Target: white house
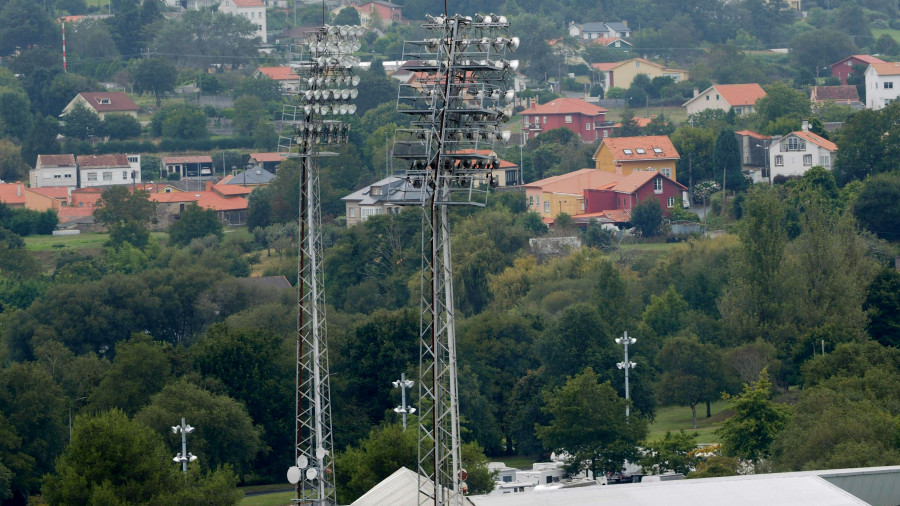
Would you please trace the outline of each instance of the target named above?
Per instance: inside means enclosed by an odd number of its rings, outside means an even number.
[[[745,115],[753,112],[756,101],[766,95],[762,87],[755,83],[742,84],[714,85],[700,93],[696,89],[694,97],[682,105],[687,109],[688,116],[710,109],[715,109],[727,112],[733,109],[737,115]]]
[[[603,38],[631,38],[632,31],[627,25],[627,21],[617,22],[590,22],[579,25],[573,22],[569,24],[568,31],[570,36],[587,40],[591,40]]]
[[[769,165],[773,179],[779,176],[801,176],[813,166],[821,166],[828,170],[832,169],[837,146],[832,142],[820,136],[809,131],[807,121],[803,121],[802,130],[793,132],[778,139],[773,139],[769,147]],[[753,172],[754,182],[768,182],[768,179],[758,178],[759,172]]]
[[[111,154],[105,155],[80,155],[77,159],[79,174],[79,188],[128,184],[141,184],[141,177],[139,155]]]
[[[243,16],[252,22],[257,28],[255,35],[260,38],[263,43],[267,43],[266,6],[262,0],[223,0],[219,6],[219,12],[223,12]]]
[[[70,154],[59,154],[57,155],[38,155],[35,168],[29,172],[30,180],[30,187],[34,188],[57,187],[63,186],[68,187],[77,188],[77,183],[78,171],[74,155]]]
[[[885,107],[900,96],[900,62],[887,62],[883,63],[871,63],[865,72],[866,98],[866,108],[875,110],[879,110]]]

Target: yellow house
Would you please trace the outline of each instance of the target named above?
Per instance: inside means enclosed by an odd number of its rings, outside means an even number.
[[[603,80],[605,90],[612,87],[629,88],[634,78],[639,74],[646,74],[651,80],[655,77],[671,77],[677,82],[689,79],[689,74],[685,70],[669,68],[657,63],[641,58],[635,58],[630,60],[608,63],[597,63],[593,64],[594,69],[599,72]]]
[[[609,173],[625,176],[637,171],[656,171],[672,179],[676,179],[676,164],[680,157],[668,136],[645,136],[641,137],[611,137],[603,139],[593,156],[598,170]]]

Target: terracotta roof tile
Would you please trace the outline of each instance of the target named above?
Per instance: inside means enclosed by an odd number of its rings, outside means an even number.
[[[572,98],[557,98],[545,104],[526,109],[521,113],[524,115],[534,114],[538,115],[553,114],[580,114],[588,116],[596,116],[606,113],[608,110],[588,103],[583,100]]]
[[[104,155],[78,155],[77,160],[78,164],[81,169],[90,168],[102,168],[113,167],[117,168],[122,167],[129,167],[127,156],[124,154],[106,154]]]
[[[93,206],[62,206],[57,212],[57,216],[60,223],[65,223],[72,220],[89,216],[92,216],[94,211],[96,208]]]
[[[874,63],[870,64],[870,68],[873,68],[877,74],[881,76],[890,75],[900,75],[900,62],[886,62],[882,63]]]
[[[78,94],[94,109],[99,112],[113,112],[138,111],[139,107],[123,92],[83,92]],[[108,101],[108,103],[103,102]]]
[[[581,169],[565,174],[552,177],[526,184],[525,188],[539,188],[544,192],[579,195],[581,195],[586,188],[596,188],[618,182],[623,176],[610,172],[603,171],[596,169]]]
[[[42,187],[40,188],[28,188],[28,191],[41,195],[55,199],[60,200],[67,201],[69,196],[69,187]]]
[[[199,155],[201,156],[181,156],[163,157],[160,161],[164,164],[191,163],[212,163],[212,159],[211,156]]]
[[[40,166],[45,167],[75,166],[75,157],[71,154],[53,154],[51,155],[38,155],[37,159]]]
[[[629,193],[633,193],[638,189],[647,184],[656,177],[663,177],[683,190],[687,189],[683,185],[660,173],[655,171],[635,171],[620,180],[612,189],[618,192]]]
[[[21,182],[17,182],[15,183],[0,183],[0,202],[12,205],[25,205],[25,192],[26,186]]]
[[[214,191],[215,191],[224,196],[238,196],[249,195],[256,187],[248,187],[237,185],[229,184],[225,184],[219,183],[213,187]]]
[[[795,131],[788,135],[795,135],[806,140],[815,144],[823,148],[833,152],[837,150],[838,148],[836,144],[816,134],[811,132]]]
[[[760,98],[764,97],[766,93],[760,85],[755,83],[739,84],[715,85],[713,86],[726,102],[732,106],[745,105],[753,105]]]
[[[619,161],[666,159],[681,159],[668,136],[643,136],[641,137],[616,137],[604,138],[594,155],[595,160],[600,150],[606,145],[609,149],[614,160]]]
[[[271,79],[276,80],[299,80],[299,76],[289,67],[285,66],[279,66],[275,67],[261,67],[257,68],[257,71]]]
[[[264,7],[264,3],[260,0],[232,0],[235,5],[240,8],[245,8]]]
[[[869,55],[851,55],[836,62],[830,65],[831,68],[842,63],[847,60],[852,59],[856,59],[864,62],[869,64],[878,63],[884,63],[884,61],[876,57]]]
[[[852,85],[845,85],[841,86],[814,86],[811,95],[818,101],[830,100],[839,101],[845,101],[856,102],[860,101],[856,86]]]
[[[270,152],[266,152],[264,153],[250,153],[250,158],[260,163],[265,162],[280,162],[286,159],[286,153]]]
[[[742,130],[740,131],[736,131],[735,133],[742,136],[748,136],[760,140],[768,140],[772,137],[748,130]]]

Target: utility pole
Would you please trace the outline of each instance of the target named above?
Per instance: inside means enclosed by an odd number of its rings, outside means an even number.
[[[629,338],[626,330],[623,337],[615,339],[616,343],[624,345],[624,354],[625,360],[616,364],[619,369],[624,369],[625,375],[625,388],[626,410],[626,422],[630,416],[630,403],[629,380],[629,369],[633,369],[636,365],[635,361],[630,363],[629,359],[628,346],[636,342],[636,338]]]
[[[187,452],[186,441],[186,435],[191,433],[196,429],[185,422],[185,418],[181,418],[181,424],[176,426],[172,426],[173,433],[181,433],[182,447],[182,451],[176,455],[173,459],[176,463],[180,462],[182,465],[182,469],[185,475],[187,474],[187,466],[188,462],[192,462],[198,459],[192,454]]]
[[[392,384],[395,388],[401,388],[401,405],[393,410],[396,412],[402,414],[402,425],[405,432],[407,426],[406,415],[416,413],[416,408],[407,406],[406,395],[406,389],[411,388],[415,383],[411,380],[406,380],[405,373],[401,373],[401,379],[397,381],[393,381]]]

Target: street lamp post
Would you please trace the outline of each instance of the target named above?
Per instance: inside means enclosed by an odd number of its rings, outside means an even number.
[[[192,454],[187,452],[186,445],[186,435],[191,433],[196,429],[185,422],[185,418],[181,418],[181,425],[173,426],[171,428],[175,434],[181,432],[182,447],[182,451],[176,455],[173,459],[176,463],[180,462],[182,465],[182,469],[185,474],[187,473],[187,463],[197,460],[197,457]]]
[[[402,425],[405,432],[407,425],[406,418],[407,414],[413,414],[417,410],[413,407],[407,406],[406,397],[406,389],[410,388],[414,385],[414,381],[405,379],[405,373],[401,373],[401,379],[392,382],[393,387],[401,389],[401,405],[394,409],[395,412],[402,414]]]
[[[625,358],[623,362],[616,363],[619,369],[624,369],[625,373],[625,388],[626,410],[626,422],[630,415],[630,410],[629,375],[629,370],[635,367],[637,363],[629,361],[628,346],[635,343],[637,339],[628,337],[627,331],[625,331],[623,337],[615,339],[616,343],[624,345],[624,354]]]

